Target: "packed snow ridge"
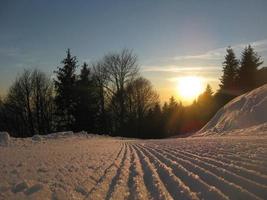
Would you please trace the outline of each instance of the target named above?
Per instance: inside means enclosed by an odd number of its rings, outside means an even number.
[[[147,200],[161,199],[166,200],[178,199],[187,200],[193,199],[197,200],[204,199],[208,200],[251,199],[264,200],[267,195],[267,136],[253,136],[238,137],[234,136],[224,137],[212,137],[180,138],[160,140],[131,140],[107,137],[88,137],[82,134],[69,133],[53,134],[58,137],[47,138],[40,136],[35,136],[36,140],[32,138],[21,139],[9,138],[9,146],[0,146],[0,200],[16,199],[21,200],[96,200],[111,199],[122,200],[126,199]]]
[[[231,101],[218,111],[215,115],[196,135],[244,135],[267,134],[267,84],[266,84],[258,88],[236,98]]]

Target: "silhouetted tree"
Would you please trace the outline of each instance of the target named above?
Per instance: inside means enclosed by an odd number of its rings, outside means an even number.
[[[63,67],[58,67],[57,71],[55,71],[57,77],[54,81],[55,85],[55,91],[56,93],[55,100],[57,112],[56,111],[57,116],[57,120],[58,128],[61,130],[72,130],[75,122],[74,114],[77,102],[76,101],[75,91],[76,78],[75,71],[77,67],[77,61],[76,57],[71,55],[70,51],[68,48],[66,58],[62,60]]]
[[[106,69],[102,61],[98,61],[100,62],[94,63],[92,64],[93,72],[93,81],[96,87],[97,108],[96,117],[96,125],[99,132],[105,134],[110,133],[110,123],[108,109],[107,109],[109,101],[109,97],[113,94],[112,90],[109,89],[108,84],[108,74]]]
[[[239,66],[239,62],[235,55],[235,54],[232,48],[230,47],[228,47],[226,51],[227,51],[227,53],[225,57],[225,61],[223,63],[223,74],[220,80],[221,80],[220,87],[220,92],[226,94],[232,95],[236,95],[236,93],[235,91],[237,87],[236,85],[237,83],[238,70]]]
[[[198,98],[197,103],[205,105],[205,104],[209,104],[209,107],[212,100],[212,98],[213,92],[211,87],[208,83],[205,90],[202,94],[200,94]]]
[[[34,112],[33,112],[36,119],[37,129],[39,134],[46,134],[52,131],[54,127],[54,105],[53,100],[54,102],[53,91],[53,86],[50,80],[46,75],[46,74],[38,70],[34,70],[31,76],[33,88],[33,94],[32,103],[34,106]]]
[[[205,90],[198,98],[197,103],[199,107],[200,112],[199,115],[201,119],[205,123],[209,120],[214,111],[214,107],[215,105],[214,103],[213,92],[211,87],[208,83],[207,86]]]
[[[238,83],[242,93],[244,93],[253,89],[257,87],[257,72],[258,68],[263,62],[261,59],[260,55],[259,57],[258,55],[250,45],[248,45],[244,50],[242,53],[239,72],[238,73]]]
[[[200,94],[197,101],[199,113],[198,112],[199,119],[203,125],[208,122],[213,115],[215,111],[215,104],[213,96],[213,92],[211,87],[208,83],[205,90],[201,95]]]
[[[225,59],[223,63],[223,74],[219,81],[221,81],[219,85],[220,87],[214,98],[215,98],[216,104],[217,109],[218,109],[234,98],[240,93],[238,85],[238,79],[239,61],[236,57],[235,53],[231,47],[226,48],[226,54]]]
[[[181,102],[178,103],[173,96],[169,99],[169,102],[164,104],[162,111],[163,115],[164,127],[164,135],[165,137],[168,136],[178,135],[180,132],[180,128],[182,120],[183,106]]]
[[[114,125],[115,130],[123,132],[122,128],[123,128],[125,122],[126,116],[125,99],[126,101],[125,90],[126,85],[130,82],[137,76],[138,72],[137,58],[129,49],[125,49],[118,53],[111,53],[105,56],[103,60],[103,64],[107,74],[108,82],[107,90],[113,95],[110,99],[110,106],[114,115],[113,117],[115,121]]]
[[[141,136],[144,138],[162,138],[165,136],[164,133],[164,125],[162,112],[161,107],[159,103],[157,103],[154,107],[148,111],[148,113],[145,118],[144,122],[145,126],[143,128],[144,134]]]
[[[128,131],[132,131],[135,135],[140,137],[144,137],[145,132],[144,131],[144,127],[148,124],[145,124],[145,118],[147,115],[150,109],[154,109],[155,105],[159,103],[158,94],[154,90],[150,81],[142,77],[140,77],[133,80],[134,81],[128,83],[125,90],[126,98],[125,105],[126,103],[126,110],[127,114],[126,119],[126,125],[125,129],[128,129]],[[129,130],[129,127],[131,127],[131,130]]]
[[[75,130],[79,131],[82,130],[90,131],[91,132],[95,130],[95,124],[97,108],[96,89],[96,87],[93,81],[93,79],[87,64],[85,63],[84,63],[80,72],[80,74],[77,81],[75,89],[76,97],[76,105],[74,114],[75,122]]]
[[[6,130],[10,132],[13,136],[26,137],[31,136],[35,134],[46,134],[53,130],[53,111],[54,113],[52,90],[52,85],[49,79],[45,74],[37,70],[32,71],[30,70],[25,70],[22,75],[18,77],[9,90],[7,96],[4,101],[1,116],[3,121],[5,121],[5,127],[1,128]]]

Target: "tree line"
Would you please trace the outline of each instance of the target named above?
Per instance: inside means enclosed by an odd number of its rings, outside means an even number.
[[[267,68],[258,68],[263,62],[253,48],[249,45],[243,51],[239,61],[231,47],[227,48],[225,59],[223,63],[223,74],[220,80],[220,88],[215,94],[208,84],[206,90],[189,106],[185,106],[173,97],[162,105],[159,100],[159,96],[150,81],[140,75],[137,57],[131,50],[125,49],[119,52],[113,52],[106,55],[96,62],[88,64],[84,62],[80,67],[76,57],[72,55],[68,48],[66,56],[54,72],[56,77],[52,80],[44,73],[37,69],[24,71],[15,81],[4,98],[0,99],[0,130],[8,131],[14,137],[28,137],[38,134],[42,135],[57,131],[85,131],[93,133],[130,137],[145,138],[163,138],[195,131],[209,121],[216,111],[233,98],[257,87],[267,82]]]

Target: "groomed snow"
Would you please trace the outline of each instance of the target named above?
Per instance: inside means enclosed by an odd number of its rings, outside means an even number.
[[[218,111],[215,115],[196,135],[200,136],[207,135],[249,135],[254,134],[267,135],[267,84],[266,84],[252,91],[240,96],[236,98],[231,101]]]
[[[234,136],[222,137],[205,137],[158,140],[131,140],[91,135],[80,133],[65,132],[44,136],[34,136],[33,138],[21,139],[9,138],[9,146],[0,146],[0,199],[42,199],[57,200],[80,199],[117,199],[213,199],[266,199],[267,193],[267,136],[250,136],[238,137]]]

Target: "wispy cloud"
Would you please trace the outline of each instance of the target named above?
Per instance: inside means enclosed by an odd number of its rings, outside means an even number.
[[[173,57],[173,60],[179,61],[180,60],[191,60],[195,59],[200,60],[215,60],[220,59],[223,54],[222,54],[225,50],[225,48],[219,48],[221,49],[217,49],[210,51],[206,52],[206,53],[195,55],[191,55],[179,56]]]
[[[261,53],[262,52],[267,51],[267,39],[263,40],[257,41],[251,43],[252,46],[256,48],[257,51]],[[243,47],[245,46],[244,44]]]
[[[214,71],[221,72],[221,64],[223,60],[226,53],[227,46],[220,48],[214,49],[201,54],[193,55],[178,56],[170,58],[164,58],[164,64],[159,63],[159,65],[145,65],[140,68],[143,73],[154,72],[178,73],[187,73],[191,72],[202,73],[203,71],[216,72]],[[249,44],[253,46],[257,52],[263,56],[267,56],[267,39],[263,40],[260,40],[252,42],[235,44],[231,46],[234,50],[238,57],[243,50],[245,46]]]
[[[218,82],[218,79],[216,78],[208,77],[202,78],[204,77],[198,77],[201,78],[203,82]],[[174,77],[168,78],[166,80],[170,81],[171,82],[175,82],[180,81],[178,80],[184,77],[182,76],[178,77]]]
[[[179,66],[142,66],[141,72],[172,72],[174,73],[195,71],[210,70],[218,70],[218,67],[213,66],[211,67],[201,67],[197,66],[193,67]]]
[[[6,60],[8,63],[8,65],[1,65],[0,68],[11,68],[9,67],[20,69],[22,68],[37,67],[47,66],[48,65],[47,61],[43,61],[39,58],[41,57],[36,54],[38,53],[27,52],[22,50],[18,48],[12,47],[0,47],[0,58],[3,63],[5,63]]]
[[[213,50],[205,52],[205,53],[195,55],[191,55],[179,56],[173,57],[173,60],[179,61],[180,60],[219,60],[223,58],[227,47],[223,47],[221,48],[213,49]],[[242,43],[231,46],[237,53],[240,53],[244,48],[246,46],[249,44],[253,46],[256,50],[256,51],[260,53],[266,51],[267,51],[267,39],[263,40],[255,41],[254,42]]]
[[[8,48],[1,47],[0,50],[0,56],[7,56],[12,57],[19,56],[20,54],[19,50],[18,48],[6,47]]]

